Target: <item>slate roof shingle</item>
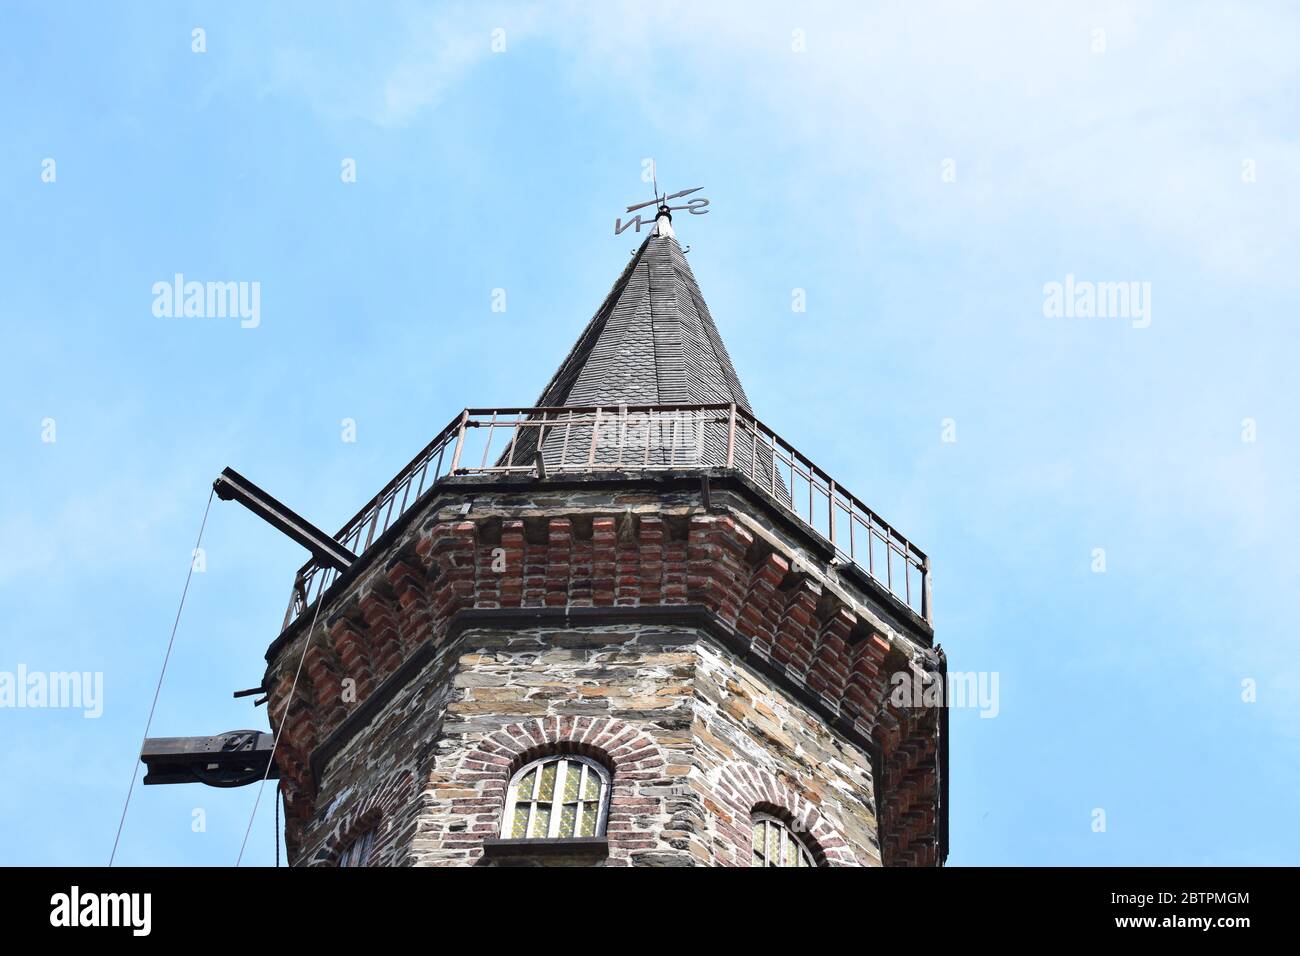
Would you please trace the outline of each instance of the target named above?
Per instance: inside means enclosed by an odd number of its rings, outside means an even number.
[[[752,412],[748,400],[677,239],[652,233],[642,244],[537,401],[538,407],[703,404],[731,404]]]

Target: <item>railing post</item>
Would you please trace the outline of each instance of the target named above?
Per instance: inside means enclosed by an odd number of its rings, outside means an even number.
[[[770,432],[770,442],[772,461],[769,492],[775,497],[775,492],[777,472],[777,437],[775,432]],[[790,510],[794,511],[793,495],[791,498]]]
[[[932,592],[930,568],[930,560],[928,554],[923,560],[921,565],[922,579],[922,601],[921,616],[928,623],[932,625]]]
[[[294,619],[298,601],[301,599],[305,605],[305,593],[303,587],[303,576],[300,571],[295,577],[293,588],[291,592],[291,596],[282,627],[282,631],[285,630]]]
[[[619,420],[619,440],[617,465],[621,470],[623,463],[623,456],[625,443],[627,434],[628,414],[628,407],[626,403],[620,403],[618,414]]]
[[[458,468],[462,450],[469,413],[467,408],[462,413],[458,429],[456,443],[450,470],[450,473],[454,475]]]
[[[828,478],[828,534],[831,545],[834,549],[836,543],[835,530],[835,501],[836,485],[833,479]]]
[[[589,470],[594,466],[597,441],[601,419],[602,407],[597,406],[593,424],[593,432],[589,450],[587,466]]]
[[[549,432],[547,428],[547,413],[543,411],[542,418],[542,424],[537,430],[538,437],[535,450],[540,454],[543,450],[545,441],[549,436]]]
[[[733,401],[729,408],[729,419],[728,438],[726,466],[729,469],[734,467],[734,458],[737,416],[737,406]]]

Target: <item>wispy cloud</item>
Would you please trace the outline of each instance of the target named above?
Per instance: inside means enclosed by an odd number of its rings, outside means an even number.
[[[493,43],[518,44],[531,32],[537,20],[537,10],[498,4],[456,4],[431,8],[403,6],[382,32],[386,41],[358,57],[355,49],[342,56],[323,47],[289,46],[277,51],[271,65],[270,90],[303,97],[318,114],[331,121],[361,120],[383,127],[405,125],[425,111],[436,109],[450,88],[465,80],[483,60],[493,55]]]
[[[1010,227],[1048,207],[1078,230],[1133,229],[1195,255],[1207,269],[1233,276],[1267,276],[1300,253],[1300,240],[1287,223],[1300,215],[1300,188],[1285,172],[1300,163],[1300,140],[1277,133],[1277,123],[1293,105],[1282,89],[1298,75],[1294,50],[1300,16],[1283,6],[1236,8],[1192,3],[1172,17],[1152,4],[1002,4],[995,8],[936,2],[879,6],[664,2],[653,4],[452,5],[417,11],[406,8],[384,30],[392,43],[342,67],[325,49],[284,49],[275,60],[272,85],[332,120],[362,119],[383,126],[406,124],[430,109],[491,56],[491,30],[502,27],[516,56],[541,48],[559,53],[575,95],[613,88],[623,92],[645,124],[707,136],[748,124],[781,132],[780,148],[800,153],[799,176],[875,168],[891,183],[891,196],[844,196],[842,214],[867,222],[883,202],[895,226],[917,237],[980,244],[990,228]],[[959,186],[944,193],[937,170],[943,158],[955,159]],[[1251,161],[1267,191],[1242,183],[1242,164]],[[773,189],[796,190],[800,184],[777,180]]]

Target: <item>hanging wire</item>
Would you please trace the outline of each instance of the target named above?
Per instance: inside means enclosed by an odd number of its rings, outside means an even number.
[[[275,865],[277,869],[280,865],[280,803],[282,791],[282,785],[280,781],[277,781],[277,788],[275,804]]]
[[[303,651],[290,687],[284,712],[274,736],[271,753],[262,779],[258,785],[257,795],[235,865],[240,866],[258,810],[264,787],[274,761],[280,739],[291,709],[296,689],[312,640],[323,602],[326,574],[319,574],[320,584],[317,591],[315,611],[304,641]]]
[[[144,741],[148,739],[160,692],[174,644],[180,618],[194,571],[195,553],[199,550],[215,490],[209,494],[195,546],[189,564],[189,568],[169,639],[148,716],[140,749],[142,754]],[[133,758],[131,779],[116,833],[108,866],[113,865],[138,774],[140,759],[140,753]]]

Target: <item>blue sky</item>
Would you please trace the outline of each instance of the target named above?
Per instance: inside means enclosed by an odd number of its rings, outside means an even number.
[[[5,4],[0,14],[0,270],[7,363],[0,387],[0,671],[103,671],[104,715],[92,720],[71,709],[0,709],[0,863],[106,862],[210,481],[230,464],[330,530],[340,525],[464,405],[531,403],[625,263],[635,239],[611,234],[618,211],[650,193],[639,176],[649,157],[670,189],[704,185],[712,211],[676,226],[757,413],[933,556],[936,630],[955,670],[999,673],[999,716],[952,713],[951,864],[1275,864],[1300,862],[1300,705],[1296,411],[1300,12],[1282,3],[797,5],[661,4],[116,4]],[[207,572],[195,575],[152,733],[177,736],[264,725],[264,713],[229,692],[257,684],[303,553],[239,507],[215,503],[205,536]],[[256,795],[196,787],[137,788],[118,860],[177,865],[234,863]],[[260,322],[154,316],[152,286],[179,272],[192,279],[261,283]],[[1150,282],[1150,320],[1045,317],[1045,283]],[[274,847],[269,789],[244,862],[269,865]],[[342,419],[357,421],[357,442],[340,441]],[[494,288],[507,290],[507,311],[490,310]],[[791,311],[793,289],[806,290],[807,312]],[[193,28],[206,31],[206,53],[191,51]]]

